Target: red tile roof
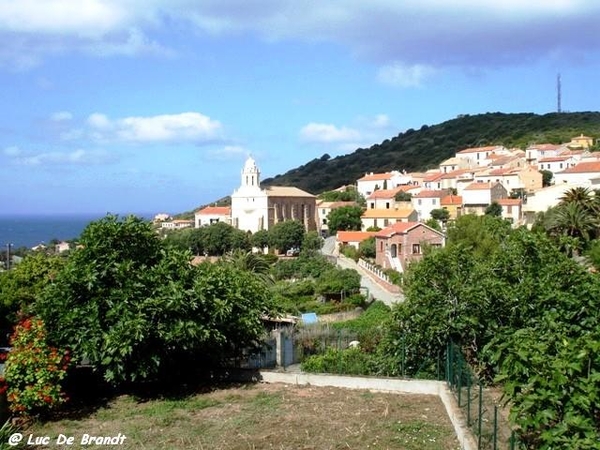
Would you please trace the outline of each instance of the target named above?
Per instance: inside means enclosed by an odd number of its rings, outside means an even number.
[[[393,174],[389,173],[370,173],[357,180],[360,181],[377,181],[390,180]]]
[[[488,190],[492,188],[496,183],[486,183],[474,182],[464,188],[464,190]]]
[[[424,225],[419,222],[397,222],[383,229],[376,233],[376,237],[390,237],[396,234],[401,233],[405,233],[411,229],[419,225]]]
[[[436,173],[432,173],[426,174],[426,175],[423,180],[423,182],[432,182],[441,179],[444,174],[440,172]]]
[[[413,194],[413,198],[441,198],[449,194],[447,190],[424,190],[419,193],[414,195]]]
[[[590,162],[581,162],[576,165],[565,170],[559,173],[595,173],[600,172],[600,161],[594,161]]]
[[[513,199],[507,198],[505,199],[500,199],[496,201],[499,205],[504,206],[519,206],[523,203],[521,199]]]
[[[539,159],[538,162],[540,163],[547,162],[545,163],[556,162],[563,162],[571,158],[570,156],[557,156],[555,157],[548,157]]]
[[[462,196],[452,195],[453,194],[445,196],[441,200],[441,205],[462,205],[462,200],[463,202]]]
[[[544,151],[547,150],[556,150],[562,147],[562,145],[552,144],[547,143],[545,144],[537,144],[531,145],[527,148],[530,149],[535,149]]]
[[[376,237],[380,237],[387,238],[394,236],[396,234],[402,234],[406,233],[412,229],[417,227],[422,226],[436,232],[441,236],[444,234],[420,222],[397,222],[387,227],[376,233]]]
[[[394,198],[397,193],[404,190],[401,186],[397,188],[391,189],[383,189],[374,191],[367,199],[371,200],[374,199],[390,199]]]
[[[221,206],[223,207],[215,206],[208,206],[196,212],[196,214],[207,215],[214,215],[229,216],[231,213],[231,208],[227,206]]]

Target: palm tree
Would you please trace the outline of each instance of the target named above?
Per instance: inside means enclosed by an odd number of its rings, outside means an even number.
[[[270,273],[271,266],[263,255],[249,251],[245,251],[241,249],[234,249],[223,257],[224,261],[239,269],[253,273],[262,281],[269,285],[274,284],[274,281]]]
[[[589,188],[585,187],[575,187],[564,192],[563,196],[560,199],[560,204],[563,205],[574,203],[581,205],[581,206],[590,207],[593,199],[593,192]]]
[[[547,221],[547,226],[549,231],[554,232],[558,234],[581,239],[585,242],[589,241],[597,225],[597,221],[592,212],[581,204],[576,202],[562,204],[550,211],[550,216]]]

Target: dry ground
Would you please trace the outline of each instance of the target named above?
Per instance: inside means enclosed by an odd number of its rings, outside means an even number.
[[[50,435],[53,439],[61,433],[75,438],[75,445],[67,447],[52,445],[45,448],[82,448],[80,441],[84,433],[100,436],[110,436],[122,433],[127,437],[123,445],[102,447],[91,445],[86,448],[151,449],[191,449],[224,450],[280,449],[301,450],[349,449],[455,450],[460,448],[442,403],[437,396],[373,393],[367,391],[275,384],[251,384],[240,386],[222,388],[176,400],[168,399],[141,401],[129,396],[121,396],[88,416],[77,420],[70,419],[34,424],[25,434],[32,433],[36,436]]]

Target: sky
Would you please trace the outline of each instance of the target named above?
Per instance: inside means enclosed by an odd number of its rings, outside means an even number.
[[[0,215],[99,213],[180,213],[229,195],[240,184],[240,171],[249,155],[256,159],[264,180],[326,154],[337,156],[379,143],[408,129],[437,124],[463,114],[529,112],[543,114],[557,110],[557,76],[560,72],[563,111],[596,111],[600,97],[600,2],[596,0],[318,0],[0,0],[0,201]]]

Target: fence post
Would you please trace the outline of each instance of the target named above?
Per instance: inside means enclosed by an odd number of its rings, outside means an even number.
[[[458,407],[462,407],[461,399],[462,383],[462,362],[459,358],[458,361],[458,381],[457,385],[458,391]]]
[[[495,404],[494,409],[494,425],[493,444],[493,450],[497,450],[497,424],[498,426],[497,418],[498,412],[498,408]]]
[[[469,375],[467,385],[467,425],[471,427],[471,378]]]
[[[483,386],[480,381],[479,384],[479,408],[478,435],[478,448],[481,449],[482,431],[482,423],[483,411],[482,413],[483,401],[482,399],[483,395]]]

